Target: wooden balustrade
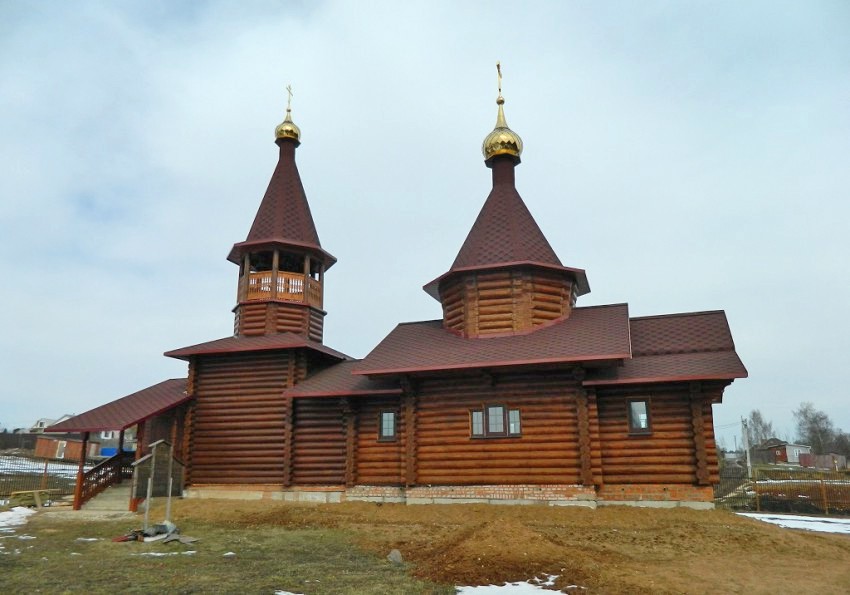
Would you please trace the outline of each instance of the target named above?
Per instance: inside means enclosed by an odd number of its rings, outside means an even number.
[[[249,273],[246,295],[246,299],[250,301],[277,299],[287,301],[303,302],[321,308],[322,304],[322,291],[320,282],[307,275],[297,273],[278,271],[276,281],[272,271],[264,271]]]
[[[85,473],[75,492],[73,508],[78,511],[83,504],[110,486],[119,483],[124,479],[132,477],[132,463],[134,456],[134,452],[120,452],[112,457],[103,461]]]

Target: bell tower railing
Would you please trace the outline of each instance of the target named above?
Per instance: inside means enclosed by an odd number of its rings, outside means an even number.
[[[322,309],[322,285],[320,281],[302,273],[296,273],[280,271],[249,272],[244,300],[249,301],[282,300],[303,303]]]

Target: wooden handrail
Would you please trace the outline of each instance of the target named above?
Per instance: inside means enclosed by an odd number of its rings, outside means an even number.
[[[132,475],[132,462],[135,454],[131,452],[120,452],[112,457],[103,461],[85,473],[80,484],[75,491],[73,509],[78,510],[89,500],[109,487],[118,483]]]

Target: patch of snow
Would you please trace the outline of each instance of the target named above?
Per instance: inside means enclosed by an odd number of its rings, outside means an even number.
[[[188,550],[181,552],[154,552],[132,553],[129,555],[134,556],[161,557],[171,556],[186,555],[193,555],[197,552],[193,550]]]
[[[21,540],[29,540],[36,539],[36,537],[35,536],[27,535],[19,535],[17,538]]]
[[[35,511],[25,507],[15,507],[7,511],[0,512],[0,528],[8,528],[25,524],[29,515],[34,514]]]
[[[461,595],[537,595],[542,591],[553,591],[545,587],[553,587],[558,576],[556,575],[544,575],[545,578],[535,578],[528,581],[508,583],[501,585],[469,586],[456,586],[456,592]],[[571,585],[567,588],[576,589],[580,589],[584,588],[576,585]]]
[[[844,518],[820,517],[814,517],[794,515],[785,515],[765,513],[738,513],[739,515],[744,516],[765,522],[775,524],[785,528],[801,529],[811,531],[844,534],[850,535],[850,519]]]
[[[286,591],[280,590],[274,591],[274,595],[303,595],[303,594]]]
[[[100,539],[98,538],[90,538],[80,537],[75,539],[76,542],[92,542],[97,541]]]

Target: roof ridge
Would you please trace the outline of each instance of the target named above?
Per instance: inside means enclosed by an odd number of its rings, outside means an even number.
[[[699,316],[715,314],[725,314],[725,310],[721,309],[717,310],[707,310],[691,312],[683,312],[664,314],[641,316],[630,317],[630,321],[651,319],[668,318],[690,316]]]

